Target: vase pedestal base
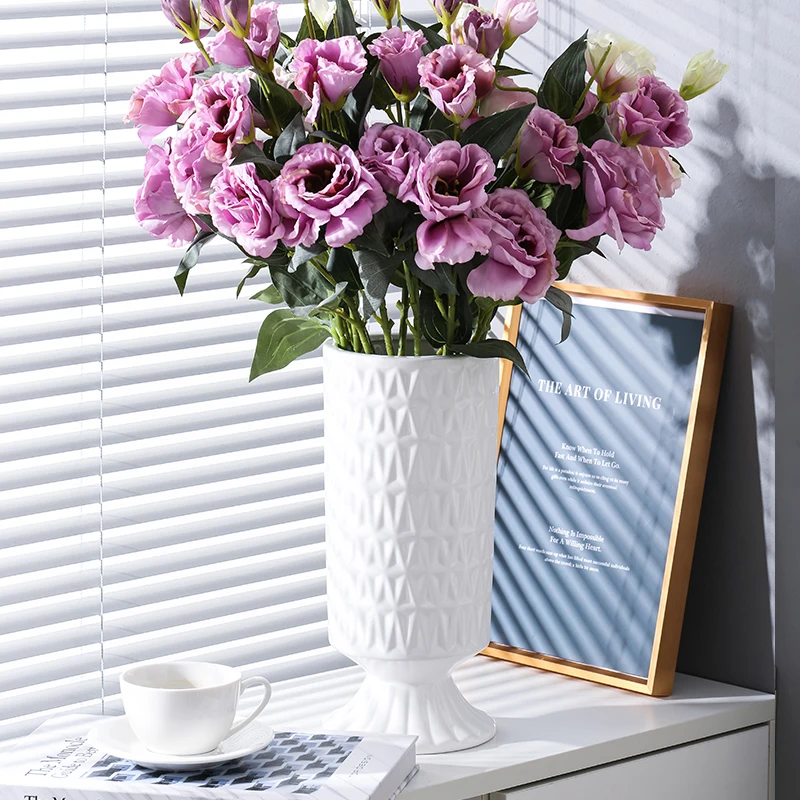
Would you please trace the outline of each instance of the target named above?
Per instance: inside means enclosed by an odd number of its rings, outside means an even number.
[[[324,722],[326,728],[381,734],[417,735],[416,751],[419,755],[451,752],[474,747],[488,741],[495,735],[496,727],[492,718],[469,703],[463,696],[449,675],[445,679],[430,683],[403,683],[383,680],[368,674],[359,690],[349,703],[328,717]]]

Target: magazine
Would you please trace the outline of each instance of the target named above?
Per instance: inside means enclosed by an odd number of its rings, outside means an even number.
[[[415,773],[415,737],[311,733],[276,731],[274,740],[264,749],[250,756],[208,768],[184,771],[151,770],[98,750],[87,742],[88,731],[103,718],[95,716],[73,715],[49,720],[0,760],[0,800],[189,800],[285,800],[289,798],[309,798],[313,800],[391,800]]]

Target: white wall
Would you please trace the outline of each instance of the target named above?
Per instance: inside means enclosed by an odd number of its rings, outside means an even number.
[[[776,181],[785,188],[778,196],[788,198],[794,193],[785,189],[800,179],[800,163],[796,141],[800,126],[796,62],[780,55],[800,39],[799,0],[609,0],[540,0],[540,23],[512,55],[540,78],[550,61],[586,29],[611,29],[645,44],[656,56],[659,75],[677,87],[689,57],[709,47],[732,66],[722,86],[690,103],[695,140],[677,154],[690,176],[676,197],[664,202],[667,225],[648,254],[628,248],[620,255],[612,243],[603,244],[608,260],[592,257],[579,263],[571,276],[577,281],[614,287],[710,298],[734,304],[735,312],[685,626],[680,667],[686,671],[769,690],[773,687],[774,555],[775,536],[773,298],[775,274],[776,218],[784,225],[800,225],[797,208],[776,208]]]

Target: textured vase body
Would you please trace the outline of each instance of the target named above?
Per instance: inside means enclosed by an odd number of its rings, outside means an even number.
[[[490,627],[497,432],[498,362],[462,357],[391,357],[344,352],[328,342],[324,349],[326,523],[329,625],[330,644],[365,668],[366,679],[354,699],[326,722],[337,729],[418,735],[418,753],[446,752],[474,746],[493,737],[494,720],[465,701],[451,677],[452,669],[488,645]]]

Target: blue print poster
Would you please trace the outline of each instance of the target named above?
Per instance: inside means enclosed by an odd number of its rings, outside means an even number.
[[[646,679],[650,665],[703,329],[702,313],[663,311],[653,308],[576,299],[572,334],[560,345],[561,314],[545,302],[523,309],[517,345],[529,366],[530,378],[513,370],[499,457],[492,626],[492,642]]]

